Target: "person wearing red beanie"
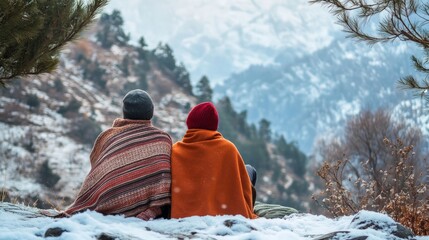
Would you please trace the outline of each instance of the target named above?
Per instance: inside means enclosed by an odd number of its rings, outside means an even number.
[[[203,102],[192,108],[189,114],[188,115],[186,122],[188,129],[202,129],[216,131],[218,128],[219,118],[218,113],[214,105],[210,102]]]
[[[243,159],[234,144],[226,139],[217,131],[218,127],[219,119],[218,113],[214,105],[210,102],[204,102],[194,107],[189,113],[186,122],[188,129],[183,139],[173,145],[171,162],[172,170],[172,184],[171,189],[172,193],[171,218],[180,218],[192,216],[240,215],[252,219],[257,217],[253,211],[253,200],[252,183],[247,172]]]

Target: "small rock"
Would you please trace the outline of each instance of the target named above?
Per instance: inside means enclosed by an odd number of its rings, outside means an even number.
[[[100,234],[97,238],[97,240],[114,240],[118,238],[109,235],[105,233]]]
[[[246,228],[250,231],[254,230],[258,230],[256,228],[250,225],[244,221],[242,221],[234,219],[228,219],[223,222],[223,223],[226,227],[230,228],[234,228],[233,227],[241,224],[242,226]]]
[[[65,230],[59,227],[53,227],[55,228],[51,228],[47,229],[44,235],[45,238],[50,237],[57,237],[61,236],[63,232],[67,232],[67,230]]]
[[[400,224],[397,224],[397,230],[392,232],[392,234],[400,238],[407,239],[408,239],[415,236],[413,232],[408,228],[407,228]]]
[[[223,224],[228,227],[230,228],[235,224],[238,222],[236,220],[232,220],[228,219],[229,220],[225,220]]]

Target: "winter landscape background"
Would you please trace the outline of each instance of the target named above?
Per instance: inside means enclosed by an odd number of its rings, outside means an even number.
[[[231,98],[234,107],[241,111],[247,109],[249,121],[257,123],[262,117],[268,119],[276,132],[284,134],[288,140],[297,141],[299,145],[307,154],[311,154],[315,138],[335,131],[335,127],[349,116],[357,114],[363,108],[375,109],[379,107],[395,109],[413,99],[410,93],[397,88],[397,80],[406,75],[416,74],[409,59],[417,50],[403,42],[372,46],[346,38],[327,8],[320,5],[310,5],[307,0],[290,1],[274,0],[261,2],[257,1],[200,1],[196,4],[191,1],[164,1],[155,3],[151,1],[129,1],[125,4],[118,0],[112,0],[106,10],[120,9],[124,14],[124,28],[131,33],[131,40],[136,42],[139,36],[144,36],[150,47],[155,47],[160,42],[168,43],[174,50],[178,60],[183,62],[191,74],[191,79],[194,84],[204,75],[208,76],[214,89],[215,99],[227,95]],[[415,121],[419,122],[425,128],[425,119],[420,119],[413,113]],[[376,28],[373,24],[367,28]]]
[[[115,118],[121,117],[121,99],[126,92],[135,88],[143,88],[151,94],[155,103],[154,125],[166,130],[177,142],[186,131],[185,119],[190,108],[208,97],[216,104],[220,115],[220,132],[236,144],[246,162],[258,169],[257,200],[294,207],[303,213],[327,213],[310,198],[325,187],[315,172],[321,165],[318,151],[322,140],[340,139],[347,121],[365,110],[384,109],[392,113],[394,119],[402,120],[409,126],[418,127],[423,133],[422,149],[428,149],[429,122],[426,101],[397,86],[397,80],[406,75],[418,75],[408,58],[419,51],[414,46],[399,42],[370,46],[346,37],[327,8],[310,4],[305,0],[233,1],[111,0],[104,10],[105,17],[96,22],[76,41],[62,49],[60,67],[52,74],[44,74],[26,79],[13,81],[5,88],[0,89],[0,176],[1,201],[21,203],[42,208],[63,208],[71,203],[89,169],[88,157],[94,140],[100,132],[110,126]],[[190,237],[194,228],[200,228],[196,235],[206,239],[263,239],[266,235],[274,238],[313,239],[326,233],[346,230],[352,233],[349,237],[364,235],[372,239],[392,238],[390,226],[385,233],[357,230],[350,226],[353,216],[333,220],[320,216],[303,214],[280,220],[260,220],[256,223],[238,218],[233,218],[239,223],[232,229],[224,224],[225,218],[193,218],[183,222],[177,221],[163,232],[148,230],[142,234],[132,227],[153,227],[151,223],[140,225],[131,221],[130,236],[141,234],[149,239]],[[33,221],[29,230],[25,225],[27,219],[15,211],[0,208],[0,222],[6,223],[8,218],[16,219],[17,225],[8,225],[0,239],[15,239],[19,231],[5,231],[9,228],[22,229],[24,237],[32,236],[41,237],[48,226],[60,226],[70,232],[70,239],[77,236],[91,239],[124,219],[113,217],[106,220],[95,213],[87,213],[74,217],[71,222],[42,219],[43,225]],[[101,231],[87,230],[91,223]],[[304,228],[306,221],[317,230]],[[202,228],[197,221],[204,221],[206,225]],[[125,234],[115,228],[115,234]],[[328,221],[319,228],[321,221]]]
[[[339,34],[339,27],[334,24],[335,20],[326,9],[316,5],[312,6],[306,0],[288,1],[275,0],[263,1],[229,1],[223,0],[214,2],[206,0],[196,2],[189,0],[176,1],[170,0],[158,2],[147,0],[142,1],[130,0],[125,3],[119,0],[112,0],[106,8],[107,12],[117,8],[124,13],[124,26],[132,35],[131,40],[136,42],[141,35],[145,36],[150,47],[154,47],[161,41],[172,46],[179,60],[184,62],[191,74],[195,83],[203,75],[209,76],[213,83],[223,83],[231,74],[240,72],[252,65],[267,65],[275,63],[275,59],[279,54],[287,52],[291,57],[311,53],[328,46]]]

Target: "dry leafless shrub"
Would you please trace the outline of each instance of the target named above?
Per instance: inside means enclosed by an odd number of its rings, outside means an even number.
[[[429,212],[428,187],[424,180],[424,171],[415,168],[413,158],[414,154],[413,150],[413,146],[404,146],[403,142],[399,139],[393,142],[385,138],[383,142],[396,161],[384,170],[380,170],[378,179],[360,177],[353,181],[346,171],[351,163],[346,156],[333,162],[325,161],[317,173],[325,183],[326,188],[318,195],[323,197],[320,203],[316,195],[313,198],[330,213],[334,216],[348,215],[357,213],[360,209],[370,210],[385,213],[392,217],[396,221],[410,228],[418,235],[429,235]],[[363,171],[368,177],[372,171],[368,160],[360,164]]]

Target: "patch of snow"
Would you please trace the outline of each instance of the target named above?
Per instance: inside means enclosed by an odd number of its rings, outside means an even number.
[[[369,221],[375,222],[382,227],[385,226],[395,225],[395,221],[387,215],[376,212],[364,210],[363,210],[359,212],[359,221],[355,221],[350,224],[350,227],[355,228],[359,228],[364,226],[366,225],[362,225],[362,222],[368,223],[366,222]]]
[[[124,50],[119,47],[120,46],[114,45],[113,45],[110,50],[111,50],[111,51],[114,55],[123,56],[124,54]]]
[[[0,239],[42,239],[47,229],[58,228],[65,230],[59,238],[64,239],[93,239],[98,237],[102,234],[106,234],[115,238],[124,239],[204,239],[238,240],[247,239],[282,239],[309,240],[331,232],[342,231],[350,231],[349,236],[368,236],[368,239],[376,240],[381,239],[391,239],[391,235],[385,231],[377,231],[373,229],[358,230],[351,222],[354,216],[348,216],[332,219],[320,215],[304,214],[295,214],[279,219],[269,219],[261,218],[250,220],[240,216],[216,216],[190,217],[179,219],[160,219],[145,221],[135,218],[125,218],[121,216],[104,216],[96,212],[88,211],[74,215],[69,218],[52,219],[47,217],[27,218],[23,215],[2,210],[0,212]],[[390,218],[382,214],[367,212],[361,213],[367,219],[391,222]],[[415,238],[421,240],[428,238],[423,236]]]

